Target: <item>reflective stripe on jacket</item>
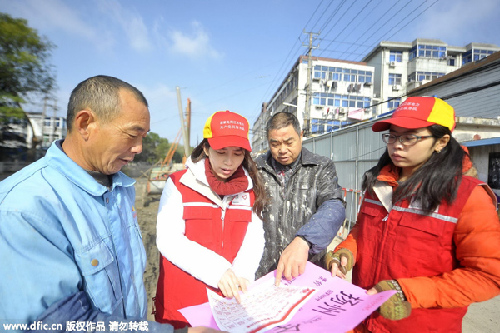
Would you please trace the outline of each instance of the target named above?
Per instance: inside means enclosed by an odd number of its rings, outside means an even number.
[[[474,302],[483,301],[498,295],[500,291],[500,250],[498,246],[500,239],[500,224],[497,217],[494,205],[496,201],[488,187],[475,178],[464,176],[457,192],[457,199],[450,205],[443,203],[430,215],[423,214],[417,203],[405,201],[392,204],[392,186],[396,186],[395,180],[383,169],[374,188],[376,195],[366,194],[359,213],[358,222],[345,241],[335,249],[346,248],[352,251],[356,259],[353,271],[353,283],[364,288],[370,288],[381,280],[397,279],[412,307],[412,314],[408,318],[398,321],[387,320],[375,312],[364,323],[371,332],[461,332],[462,318],[466,311],[466,306]]]

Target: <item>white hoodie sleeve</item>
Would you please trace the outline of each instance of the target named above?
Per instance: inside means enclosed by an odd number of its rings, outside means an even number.
[[[182,196],[170,178],[167,181],[160,200],[157,218],[157,246],[162,255],[181,269],[210,286],[217,288],[218,282],[227,269],[231,268],[231,263],[221,256],[194,241],[189,240],[185,235],[185,222],[183,219],[183,211]]]
[[[241,246],[235,259],[233,262],[232,269],[236,276],[239,276],[245,278],[251,282],[255,281],[255,275],[261,260],[264,249],[265,242],[263,224],[262,220],[254,213],[252,213],[252,221],[248,224],[247,231]]]

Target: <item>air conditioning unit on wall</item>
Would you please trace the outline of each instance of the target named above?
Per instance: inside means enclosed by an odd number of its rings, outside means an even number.
[[[396,62],[395,61],[391,61],[390,63],[389,61],[389,66],[391,67],[395,67],[396,66]]]
[[[398,91],[402,89],[401,85],[393,85],[392,88],[393,91]]]

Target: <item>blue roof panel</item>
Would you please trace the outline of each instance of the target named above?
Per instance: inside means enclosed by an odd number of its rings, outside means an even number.
[[[472,147],[485,146],[497,144],[500,144],[500,137],[493,137],[495,138],[491,138],[485,139],[472,141],[462,142],[460,144],[466,147]]]

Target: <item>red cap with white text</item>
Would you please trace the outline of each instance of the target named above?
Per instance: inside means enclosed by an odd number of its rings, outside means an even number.
[[[208,118],[204,127],[203,133],[203,137],[208,139],[208,141],[211,147],[216,150],[228,147],[242,147],[250,152],[252,151],[248,137],[249,129],[249,124],[246,118],[236,113],[229,111],[218,111]]]
[[[456,125],[455,118],[455,113],[453,107],[439,98],[433,97],[408,97],[394,112],[391,118],[375,122],[372,126],[372,132],[381,132],[389,129],[391,125],[411,129],[427,127],[436,124],[446,127],[453,131]]]

